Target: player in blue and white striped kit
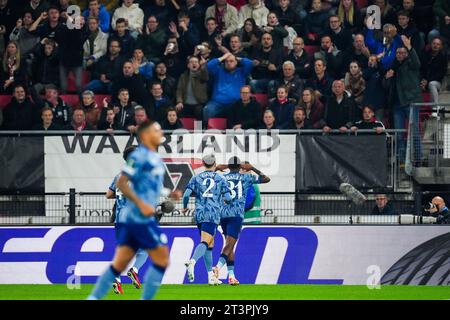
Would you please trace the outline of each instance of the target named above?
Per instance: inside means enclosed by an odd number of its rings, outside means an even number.
[[[115,278],[122,273],[139,249],[145,249],[153,263],[145,275],[143,288],[142,299],[152,299],[161,285],[162,278],[169,263],[169,252],[167,244],[167,236],[163,234],[155,217],[156,210],[163,187],[163,182],[165,170],[163,162],[157,153],[157,149],[162,140],[162,131],[160,125],[156,122],[149,120],[139,126],[137,133],[140,143],[137,149],[128,156],[127,163],[117,181],[117,187],[128,200],[121,213],[123,220],[117,224],[117,240],[118,244],[112,264],[97,280],[96,284],[88,299],[94,300],[103,298],[108,292]]]
[[[220,222],[226,241],[217,265],[213,269],[216,278],[218,278],[220,269],[226,264],[228,271],[228,283],[231,285],[238,285],[239,283],[234,274],[234,247],[237,241],[242,228],[245,210],[245,204],[248,190],[255,184],[270,183],[270,178],[265,175],[248,163],[242,165],[238,157],[232,157],[227,165],[221,165],[217,166],[217,170],[223,170],[227,168],[231,171],[224,175],[229,188],[232,200],[221,208],[221,220]],[[240,169],[255,172],[258,176],[248,173],[241,173]]]
[[[122,192],[117,188],[117,181],[120,175],[121,174],[117,174],[114,178],[106,193],[106,198],[111,199],[115,199],[114,212],[114,220],[116,233],[118,229],[117,227],[119,223],[123,223],[124,217],[121,212],[125,207],[127,203],[127,198],[123,196]],[[139,270],[146,261],[148,256],[146,251],[142,249],[139,249],[136,254],[136,259],[133,265],[127,272],[127,276],[131,279],[133,286],[137,289],[141,289],[141,283],[138,274]],[[117,276],[113,284],[113,291],[117,294],[124,294],[122,287],[120,276]],[[126,162],[129,154],[136,150],[136,146],[129,146],[124,150],[123,154],[123,158]]]
[[[220,173],[215,172],[215,165],[216,163],[214,155],[208,155],[202,158],[206,170],[203,172],[191,178],[183,196],[183,212],[187,212],[187,207],[191,194],[195,193],[195,221],[201,234],[201,241],[195,249],[192,257],[186,264],[189,282],[194,282],[194,268],[197,261],[203,256],[208,274],[208,283],[211,285],[217,285],[222,283],[214,275],[212,268],[212,252],[214,245],[214,237],[218,226],[220,222],[220,215],[221,207],[227,202],[231,200],[230,192],[225,179]]]

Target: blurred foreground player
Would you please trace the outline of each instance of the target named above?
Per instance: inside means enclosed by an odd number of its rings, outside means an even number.
[[[115,199],[114,212],[114,220],[116,232],[117,235],[118,229],[118,223],[124,223],[124,216],[121,212],[127,204],[127,198],[123,194],[117,187],[117,181],[121,174],[117,174],[108,189],[106,193],[106,198],[111,199]],[[133,285],[136,289],[140,289],[142,285],[138,276],[138,271],[146,261],[148,256],[146,251],[142,249],[139,249],[136,254],[136,258],[135,262],[132,267],[128,270],[127,275],[131,280]],[[124,294],[121,282],[120,276],[117,276],[113,284],[113,291],[117,294]],[[129,146],[124,150],[123,155],[123,159],[127,162],[128,157],[136,148],[136,146]]]
[[[224,175],[227,182],[231,197],[231,201],[222,207],[221,214],[221,220],[220,222],[226,241],[217,265],[213,268],[214,274],[218,279],[220,269],[226,264],[228,271],[228,283],[231,285],[238,285],[239,283],[234,274],[234,247],[237,241],[242,228],[243,218],[244,220],[245,205],[247,194],[254,184],[268,183],[271,179],[250,164],[241,164],[239,157],[232,157],[227,165],[221,165],[217,166],[216,170],[224,170],[228,168],[230,172]],[[240,173],[241,169],[255,172],[258,176],[248,173]]]
[[[124,222],[117,224],[117,238],[118,244],[112,264],[98,279],[94,288],[88,299],[95,300],[103,298],[108,292],[115,278],[121,274],[139,249],[145,249],[150,257],[153,263],[145,275],[142,299],[152,299],[161,285],[162,278],[169,263],[169,252],[167,244],[167,236],[163,234],[155,217],[156,210],[163,186],[163,182],[165,169],[162,161],[156,152],[162,140],[162,131],[160,125],[156,122],[149,120],[140,125],[137,133],[140,143],[137,149],[128,156],[127,163],[117,181],[117,187],[128,200],[122,211]]]
[[[214,274],[212,269],[213,261],[212,252],[214,245],[214,238],[220,219],[220,211],[225,202],[231,201],[230,191],[227,187],[227,183],[223,176],[216,172],[216,161],[214,155],[206,155],[202,160],[206,170],[203,172],[191,178],[183,196],[183,213],[187,211],[187,207],[190,195],[195,192],[195,221],[201,234],[201,242],[197,245],[191,258],[185,265],[187,269],[188,278],[190,282],[194,282],[194,268],[197,261],[203,257],[208,274],[208,284],[213,285],[218,285],[222,283]]]

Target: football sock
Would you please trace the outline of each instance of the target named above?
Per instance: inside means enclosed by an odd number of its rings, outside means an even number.
[[[146,274],[144,280],[144,286],[142,296],[142,300],[151,300],[155,295],[161,285],[161,284],[166,268],[156,265],[152,265],[149,269]]]
[[[138,273],[139,269],[144,265],[147,259],[148,255],[146,251],[144,250],[138,250],[136,254],[136,258],[135,262],[133,266],[133,270],[137,273]]]
[[[205,253],[208,247],[207,243],[205,242],[200,242],[196,247],[194,251],[194,253],[191,259],[195,260],[196,261],[202,257]]]
[[[226,263],[227,257],[226,255],[222,253],[219,259],[217,266],[219,269],[220,270]]]
[[[228,261],[227,263],[228,273],[229,277],[235,278],[234,269],[234,261]]]
[[[97,300],[103,298],[108,292],[111,288],[112,283],[113,283],[115,278],[120,276],[120,272],[114,269],[112,265],[97,279],[96,285],[88,298],[88,300]]]
[[[212,265],[213,261],[212,250],[213,250],[212,248],[208,248],[205,253],[203,257],[206,269],[208,272],[212,272]]]

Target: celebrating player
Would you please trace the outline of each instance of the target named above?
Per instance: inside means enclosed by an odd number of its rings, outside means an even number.
[[[239,283],[234,273],[234,247],[237,241],[242,228],[243,218],[244,220],[245,204],[248,190],[255,184],[268,183],[271,179],[250,164],[241,164],[239,157],[232,157],[227,165],[218,165],[215,170],[224,170],[227,168],[231,171],[223,176],[227,181],[232,200],[221,208],[221,220],[220,222],[226,241],[217,265],[213,269],[215,277],[218,278],[220,269],[226,264],[228,271],[228,283],[231,285],[238,285]],[[250,172],[251,171],[255,172],[258,176],[248,173],[240,173],[240,169]]]
[[[114,212],[114,219],[116,234],[118,229],[117,227],[118,223],[124,223],[123,215],[120,214],[121,210],[126,206],[127,202],[127,198],[123,196],[122,192],[118,189],[116,184],[120,174],[115,176],[113,181],[109,187],[106,194],[106,198],[111,199],[115,199]],[[142,285],[138,276],[138,272],[147,259],[148,256],[146,251],[142,249],[139,249],[136,254],[136,259],[134,265],[128,270],[127,275],[131,280],[133,285],[136,289],[140,289]],[[113,291],[117,294],[124,294],[121,282],[120,276],[117,276],[113,284]],[[136,147],[134,146],[129,146],[124,150],[123,155],[123,159],[126,161],[128,157],[131,152],[135,151]]]
[[[149,120],[139,126],[137,133],[140,143],[136,150],[129,155],[126,165],[117,181],[117,187],[128,200],[121,213],[120,221],[117,225],[116,231],[118,244],[113,262],[99,278],[88,300],[94,300],[101,299],[106,295],[115,279],[127,266],[139,249],[145,249],[153,263],[145,275],[142,299],[152,299],[161,285],[162,278],[169,263],[169,252],[167,244],[167,236],[163,234],[155,217],[156,209],[161,192],[163,188],[164,170],[163,162],[156,152],[162,140],[162,131],[160,125],[156,122]]]
[[[222,283],[214,274],[212,268],[213,263],[212,252],[214,245],[214,238],[217,227],[220,221],[220,211],[225,202],[231,201],[230,191],[228,190],[226,181],[223,176],[215,171],[216,160],[214,155],[206,155],[202,160],[206,170],[203,172],[191,178],[183,196],[183,213],[187,211],[187,207],[190,195],[195,192],[195,221],[201,234],[201,241],[195,248],[192,258],[185,264],[187,268],[188,278],[190,282],[194,282],[194,268],[197,261],[203,257],[208,274],[208,284],[213,285],[218,285]]]

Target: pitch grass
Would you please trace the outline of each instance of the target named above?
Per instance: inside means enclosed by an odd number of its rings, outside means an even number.
[[[365,286],[335,285],[242,285],[235,287],[224,285],[213,287],[206,285],[163,285],[156,296],[156,300],[435,300],[450,299],[450,290],[448,286],[383,286],[379,289],[369,289]],[[85,300],[94,286],[86,284],[79,289],[70,290],[64,285],[0,285],[0,300]],[[111,291],[105,299],[112,300],[136,300],[140,298],[141,290],[136,289],[130,285],[124,284],[124,295],[116,295]]]

